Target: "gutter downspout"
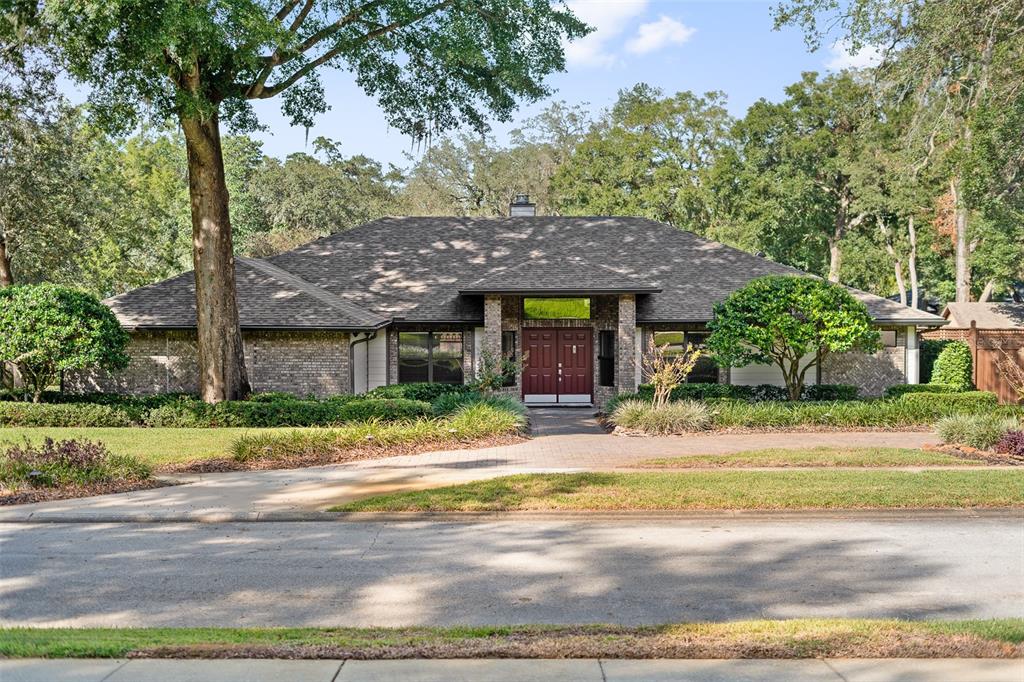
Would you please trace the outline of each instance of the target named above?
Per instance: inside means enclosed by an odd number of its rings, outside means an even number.
[[[355,356],[355,345],[360,344],[367,343],[377,337],[377,331],[373,331],[363,338],[350,342],[349,354],[350,382],[350,393],[354,395],[355,391],[354,360]],[[369,366],[368,347],[367,345],[366,370],[366,378],[367,390],[369,390],[368,382],[369,374]]]

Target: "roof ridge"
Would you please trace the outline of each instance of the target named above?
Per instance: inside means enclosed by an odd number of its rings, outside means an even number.
[[[261,259],[236,257],[237,262],[260,271],[267,275],[285,283],[293,285],[304,293],[348,315],[361,316],[367,320],[372,320],[371,324],[375,327],[389,323],[389,319],[350,302],[278,266]]]

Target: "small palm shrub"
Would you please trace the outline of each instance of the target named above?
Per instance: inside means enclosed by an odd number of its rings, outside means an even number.
[[[997,452],[1009,455],[1016,458],[1024,459],[1024,431],[1017,429],[1013,429],[1006,432],[997,442],[994,447]]]
[[[947,444],[962,445],[984,450],[991,449],[1007,432],[1021,428],[1021,422],[1018,418],[1002,416],[997,414],[976,414],[972,415],[958,414],[943,418],[936,423],[936,429],[939,435]]]
[[[956,387],[963,391],[971,388],[973,384],[972,359],[970,348],[965,342],[955,341],[946,345],[939,354],[935,362],[931,376],[931,381],[938,384],[944,384]]]
[[[124,481],[140,481],[148,479],[151,475],[150,467],[131,456],[111,454],[102,443],[74,440],[55,441],[47,437],[40,445],[28,443],[9,447],[0,457],[0,486],[13,489],[29,486],[42,487],[60,487]]]
[[[527,410],[521,401],[512,396],[496,394],[485,394],[477,392],[468,392],[464,393],[452,393],[444,394],[432,402],[432,411],[435,416],[443,416],[452,414],[464,407],[479,404],[486,404],[515,413],[526,416]]]
[[[710,425],[710,414],[707,405],[693,401],[672,401],[659,406],[645,400],[626,400],[617,405],[611,417],[613,423],[623,428],[642,432],[646,434],[657,435],[677,434],[703,430]]]

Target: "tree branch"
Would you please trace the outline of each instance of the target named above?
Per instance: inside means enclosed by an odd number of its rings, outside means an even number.
[[[245,93],[248,98],[268,98],[273,97],[297,82],[314,70],[345,51],[357,45],[370,41],[411,25],[436,12],[446,6],[452,4],[453,0],[444,0],[429,7],[422,12],[406,20],[393,22],[365,34],[353,40],[337,45],[316,59],[302,66],[286,79],[268,87],[261,86],[256,94]],[[309,48],[300,48],[300,53]],[[365,7],[376,3],[368,3]]]

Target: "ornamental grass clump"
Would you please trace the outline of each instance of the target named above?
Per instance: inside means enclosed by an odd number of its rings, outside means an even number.
[[[645,400],[636,399],[623,401],[616,406],[611,418],[612,422],[618,427],[651,435],[669,435],[700,431],[708,428],[711,421],[709,409],[703,403],[692,401],[672,401],[659,406]]]
[[[57,441],[47,437],[40,445],[33,445],[27,442],[23,445],[10,446],[0,457],[0,486],[12,489],[27,487],[44,487],[51,488],[109,483],[121,481],[131,482],[147,480],[152,474],[149,466],[130,456],[110,453],[102,443],[70,439]]]
[[[376,419],[318,431],[289,431],[278,434],[267,433],[241,437],[232,444],[232,456],[238,463],[268,460],[330,460],[347,452],[367,449],[384,450],[392,448],[433,446],[440,447],[497,437],[519,434],[525,429],[527,422],[524,409],[513,399],[495,399],[462,405],[446,418],[423,418],[394,422],[386,422]]]
[[[1008,432],[1021,429],[1021,422],[1019,418],[988,414],[960,414],[946,417],[938,421],[936,425],[936,430],[945,443],[952,445],[962,445],[983,450],[992,449]]]

